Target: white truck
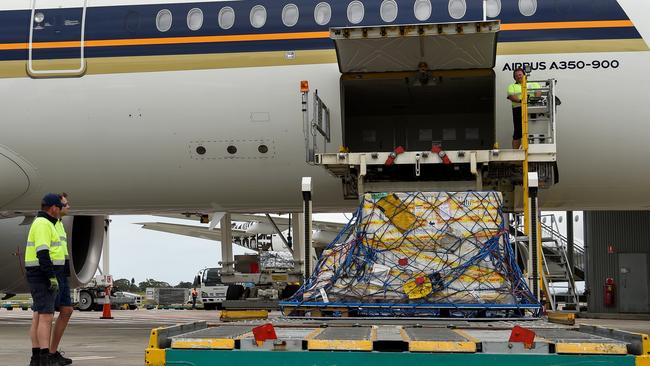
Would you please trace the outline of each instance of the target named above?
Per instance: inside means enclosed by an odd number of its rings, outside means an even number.
[[[221,282],[221,268],[206,268],[201,270],[200,270],[194,279],[193,285],[197,290],[198,294],[197,299],[197,303],[202,303],[205,310],[221,309],[222,302],[226,300],[226,294],[228,289],[228,285]]]

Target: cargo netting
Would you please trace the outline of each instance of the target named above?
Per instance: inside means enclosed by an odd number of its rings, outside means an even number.
[[[499,192],[401,192],[397,193],[368,193],[348,224],[337,237],[322,253],[311,276],[292,298],[281,303],[285,314],[295,309],[299,315],[306,309],[346,309],[360,315],[384,316],[518,317],[539,315],[541,307],[530,291],[516,261],[502,210],[502,198]]]

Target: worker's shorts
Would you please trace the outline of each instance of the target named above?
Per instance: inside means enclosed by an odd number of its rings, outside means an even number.
[[[513,140],[518,140],[522,139],[522,111],[521,107],[514,107],[512,108],[513,120],[513,128],[514,126],[513,135]]]
[[[59,310],[59,307],[64,306],[72,306],[72,302],[70,294],[69,279],[63,271],[56,271],[56,275],[59,285],[59,291],[56,297],[55,302],[55,309]]]
[[[33,302],[32,308],[34,312],[46,314],[53,314],[54,312],[55,299],[56,295],[53,291],[49,289],[49,281],[43,280],[28,279],[28,282]]]

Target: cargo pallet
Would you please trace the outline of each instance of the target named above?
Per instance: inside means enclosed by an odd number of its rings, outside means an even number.
[[[209,325],[204,321],[152,330],[144,364],[151,366],[174,365],[254,364],[301,365],[392,365],[398,364],[461,365],[583,365],[592,363],[602,365],[650,365],[650,342],[647,335],[590,326],[570,326],[551,323],[542,320],[524,321],[464,321],[452,320],[436,321],[419,319],[416,325],[385,320],[380,323],[364,325],[351,322],[293,322],[278,320],[273,324],[277,339],[256,342],[252,329],[264,323],[241,323]],[[535,339],[531,344],[509,341],[513,327],[518,325],[535,332]]]
[[[535,316],[539,316],[542,306],[538,304],[463,304],[441,303],[337,303],[312,302],[280,302],[283,315],[289,317],[343,317],[366,316],[416,316],[439,317],[451,317],[455,314],[459,317],[465,317],[469,314],[481,318],[490,317],[491,313],[498,312],[498,318],[523,317],[526,312]]]

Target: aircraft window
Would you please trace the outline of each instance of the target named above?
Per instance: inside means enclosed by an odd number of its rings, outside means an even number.
[[[493,18],[498,17],[501,11],[501,0],[487,0],[486,10],[487,14],[488,17]]]
[[[251,9],[250,14],[250,21],[251,25],[255,28],[260,28],[264,26],[266,22],[267,16],[266,8],[264,6],[260,5],[256,5]]]
[[[225,30],[229,29],[234,25],[235,19],[235,13],[232,7],[224,7],[219,11],[218,18],[218,22],[220,27]]]
[[[291,27],[297,24],[299,17],[299,11],[298,7],[294,4],[289,4],[285,5],[282,11],[282,20],[284,25],[288,27]]]
[[[158,12],[156,19],[156,25],[157,29],[161,32],[165,32],[167,31],[171,28],[172,24],[172,15],[171,11],[167,9],[163,9]]]
[[[193,8],[188,12],[187,19],[187,25],[190,30],[194,31],[198,30],[202,27],[203,21],[203,13],[201,9],[197,8]]]
[[[363,21],[365,11],[363,3],[357,0],[355,0],[348,5],[347,12],[348,21],[353,24],[357,24]]]
[[[537,0],[519,0],[518,3],[519,10],[522,15],[527,16],[531,16],[535,14],[537,9]]]
[[[317,4],[314,10],[314,18],[315,22],[319,25],[324,25],[328,24],[331,19],[331,8],[329,4],[325,2],[320,2],[322,3]]]
[[[432,9],[432,5],[430,1],[431,0],[416,0],[414,4],[414,14],[416,18],[420,21],[425,21],[429,19],[431,15]]]
[[[450,0],[448,4],[448,10],[451,17],[455,19],[460,19],[465,16],[466,10],[467,8],[465,0]]]
[[[397,18],[398,12],[398,8],[397,3],[393,0],[384,0],[381,5],[380,10],[380,14],[383,21],[388,23],[393,22]]]

